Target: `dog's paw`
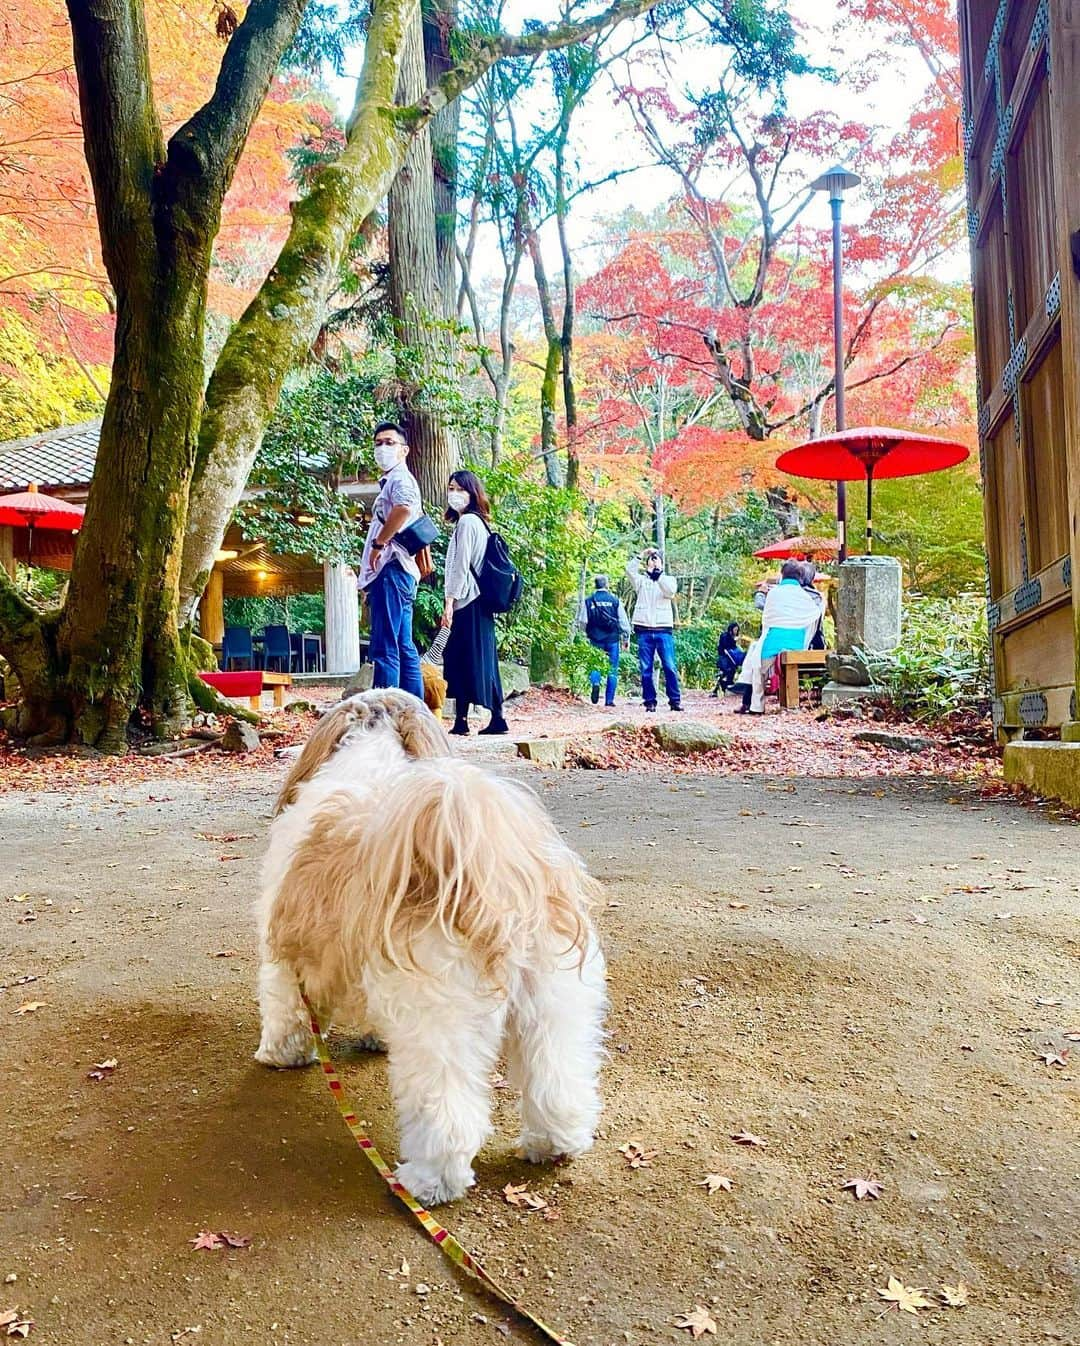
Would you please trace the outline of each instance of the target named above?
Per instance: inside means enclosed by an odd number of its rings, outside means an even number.
[[[527,1161],[534,1164],[551,1163],[578,1157],[592,1148],[595,1139],[591,1132],[570,1133],[556,1136],[544,1135],[536,1133],[525,1133],[519,1138],[518,1153]]]
[[[353,1044],[356,1050],[377,1053],[386,1053],[388,1049],[386,1044],[375,1032],[367,1032],[353,1039]]]
[[[448,1170],[439,1170],[426,1163],[404,1162],[395,1170],[395,1179],[426,1207],[453,1201],[462,1197],[470,1187],[475,1186],[475,1177],[470,1166],[454,1166]]]
[[[261,1064],[271,1067],[281,1069],[305,1067],[314,1063],[316,1056],[313,1042],[310,1033],[294,1033],[283,1039],[276,1041],[263,1040],[253,1058]]]

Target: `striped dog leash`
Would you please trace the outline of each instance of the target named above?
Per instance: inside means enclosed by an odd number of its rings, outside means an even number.
[[[558,1346],[575,1346],[521,1304],[517,1298],[490,1275],[473,1255],[444,1227],[438,1223],[427,1209],[394,1177],[394,1173],[371,1139],[365,1135],[344,1091],[313,1008],[305,993],[300,991],[308,1012],[317,1055],[330,1091],[348,1129],[359,1148],[392,1192],[413,1215],[434,1243],[458,1266],[481,1283],[497,1298],[506,1304]]]

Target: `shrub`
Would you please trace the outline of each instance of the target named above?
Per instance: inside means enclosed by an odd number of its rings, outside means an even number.
[[[887,700],[900,712],[924,720],[939,720],[959,712],[986,715],[991,697],[990,658],[985,602],[980,595],[962,594],[946,599],[907,597],[902,622],[902,639],[897,650],[884,654],[859,653],[866,663],[875,682],[884,688]]]

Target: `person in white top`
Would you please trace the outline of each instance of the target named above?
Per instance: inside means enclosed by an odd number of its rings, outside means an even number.
[[[665,573],[662,557],[656,548],[650,548],[642,556],[646,573],[641,573],[638,557],[631,559],[626,568],[626,574],[634,588],[636,599],[631,620],[636,635],[643,697],[646,711],[655,712],[657,707],[657,693],[654,678],[654,659],[659,656],[664,675],[665,689],[671,711],[681,711],[681,691],[675,662],[673,598],[679,585],[675,578]]]
[[[443,656],[443,670],[447,683],[447,693],[455,702],[455,722],[449,733],[462,736],[469,733],[468,715],[470,704],[488,707],[492,718],[481,734],[504,734],[510,730],[503,716],[503,693],[499,671],[494,618],[481,601],[478,577],[484,562],[490,531],[490,505],[482,483],[474,473],[461,470],[450,475],[445,519],[455,527],[446,554],[444,573],[445,602],[441,625],[451,631]]]

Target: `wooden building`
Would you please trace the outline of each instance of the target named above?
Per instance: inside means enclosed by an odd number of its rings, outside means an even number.
[[[1077,713],[1080,544],[1076,506],[1080,496],[1080,0],[959,0],[964,88],[964,128],[975,312],[980,442],[985,498],[990,620],[995,679],[995,721],[1002,739],[1015,742],[1020,752],[1006,751],[1012,775],[1045,769],[1020,760],[1049,762],[1051,753],[1022,751],[1033,740],[1080,738]],[[1060,755],[1050,770],[1058,773],[1066,766]]]
[[[275,554],[262,540],[245,538],[237,524],[231,524],[199,604],[199,632],[212,643],[220,643],[224,630],[224,599],[228,597],[270,597],[323,592],[326,601],[324,643],[327,674],[352,673],[359,667],[359,606],[355,576],[348,566],[322,561],[310,555]],[[97,455],[100,419],[0,443],[0,494],[24,490],[31,481],[47,494],[85,505]],[[70,570],[76,539],[71,533],[35,531],[32,556],[40,564],[56,570]],[[28,560],[27,530],[0,526],[0,563],[14,575],[14,560]],[[359,505],[369,509],[377,492],[377,484],[359,479],[344,483],[340,489]],[[255,496],[259,488],[248,486],[244,498]]]

